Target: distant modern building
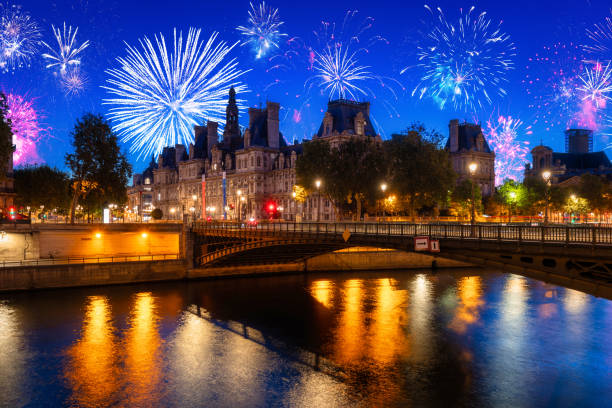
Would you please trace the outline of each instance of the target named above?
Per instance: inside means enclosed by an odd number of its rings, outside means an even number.
[[[565,133],[566,153],[555,152],[548,146],[540,145],[533,148],[531,152],[532,158],[532,164],[527,164],[525,171],[525,177],[535,176],[540,177],[544,171],[551,171],[551,183],[563,186],[569,186],[577,184],[580,176],[586,173],[603,176],[612,182],[612,164],[604,151],[593,152],[593,131],[586,129],[567,129]]]
[[[489,196],[494,193],[495,183],[495,154],[489,146],[484,136],[480,125],[465,122],[461,123],[456,119],[450,121],[449,126],[449,137],[445,148],[449,152],[453,168],[458,176],[458,183],[466,179],[473,180],[480,188],[482,196]],[[476,163],[477,167],[473,176],[470,172],[469,167],[471,163]]]
[[[288,144],[279,129],[280,104],[267,101],[265,108],[249,108],[249,126],[241,133],[238,123],[238,110],[235,91],[231,89],[226,110],[226,124],[221,141],[218,140],[218,124],[211,121],[202,126],[195,126],[195,140],[187,150],[183,144],[165,148],[156,162],[152,162],[144,173],[134,175],[133,186],[129,189],[130,209],[135,213],[145,215],[153,208],[162,209],[164,219],[180,219],[185,214],[197,218],[231,219],[268,218],[272,212],[279,218],[294,220],[300,215],[306,220],[332,220],[334,216],[333,204],[324,197],[311,194],[303,204],[297,203],[292,196],[293,187],[296,183],[295,168],[297,158],[302,152],[302,143]],[[360,103],[343,100],[329,101],[321,124],[313,139],[326,139],[333,147],[353,137],[373,138],[380,141],[380,136],[376,134],[369,117],[369,102]],[[149,204],[149,192],[152,197]]]

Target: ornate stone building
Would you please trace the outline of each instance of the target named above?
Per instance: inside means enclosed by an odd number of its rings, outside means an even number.
[[[472,179],[479,185],[482,196],[489,196],[494,193],[495,183],[494,163],[495,159],[495,154],[490,148],[481,130],[481,126],[477,124],[465,123],[460,124],[458,119],[450,120],[449,127],[449,138],[445,147],[449,152],[453,168],[458,176],[457,183],[467,179]],[[474,176],[470,172],[469,165],[476,162],[477,166]]]
[[[333,207],[329,201],[315,194],[308,197],[306,203],[300,204],[293,199],[292,193],[295,182],[295,166],[298,156],[302,151],[302,144],[288,144],[279,129],[279,103],[267,102],[265,108],[249,108],[249,124],[242,134],[238,123],[239,113],[233,88],[230,92],[226,113],[226,124],[221,142],[218,138],[217,123],[209,122],[204,126],[195,126],[195,142],[189,146],[189,152],[181,145],[165,148],[156,164],[151,164],[144,173],[153,172],[152,207],[161,208],[165,219],[180,219],[184,213],[196,219],[208,217],[216,219],[262,219],[272,217],[294,220],[299,216],[306,220],[333,220]],[[334,146],[351,137],[373,137],[380,141],[380,136],[376,134],[369,117],[369,104],[339,100],[330,102],[319,129],[313,138],[325,138]],[[134,187],[130,188],[130,197],[136,197],[146,178],[144,174],[134,176]]]
[[[11,153],[7,162],[5,163],[0,163],[0,165],[5,166],[5,177],[2,179],[0,179],[0,211],[2,214],[6,214],[9,208],[14,206],[14,202],[15,194],[14,190],[13,167],[13,154]],[[14,145],[13,148],[14,151]]]
[[[551,171],[551,183],[566,187],[578,184],[581,175],[588,173],[605,177],[612,183],[612,164],[604,151],[592,152],[592,131],[587,129],[569,129],[565,131],[566,141],[566,153],[554,152],[549,146],[539,145],[533,148],[531,152],[532,158],[532,164],[527,164],[525,171],[525,177],[541,177],[544,171]]]

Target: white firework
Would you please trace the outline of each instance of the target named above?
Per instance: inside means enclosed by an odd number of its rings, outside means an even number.
[[[84,89],[87,82],[87,79],[80,69],[74,68],[70,69],[63,74],[60,79],[60,84],[63,89],[66,96],[76,96],[80,94]]]
[[[605,107],[607,101],[612,99],[610,95],[612,94],[612,71],[610,68],[610,62],[605,67],[597,61],[593,68],[587,68],[584,75],[579,77],[583,84],[583,85],[577,89],[583,93],[582,100],[592,100],[597,108]]]
[[[343,99],[348,98],[356,100],[359,95],[368,95],[368,92],[359,86],[358,82],[375,79],[366,66],[359,65],[356,56],[356,52],[350,52],[348,48],[340,45],[328,46],[320,53],[315,51],[313,68],[317,72],[313,77],[319,80],[319,85],[324,91],[328,93],[330,98],[338,97]]]
[[[142,51],[127,44],[127,57],[116,58],[120,67],[105,71],[110,77],[104,87],[112,96],[102,103],[112,106],[108,115],[114,122],[113,128],[121,137],[123,142],[131,144],[129,152],[137,152],[139,158],[161,153],[164,147],[179,143],[186,144],[193,142],[193,126],[205,120],[216,121],[224,125],[224,117],[229,89],[233,86],[237,92],[244,92],[247,88],[237,80],[247,71],[239,70],[237,60],[225,58],[238,43],[230,45],[223,41],[217,41],[217,32],[213,33],[207,41],[200,41],[201,30],[190,28],[184,42],[182,32],[174,31],[173,51],[168,50],[164,35],[155,36],[153,41],[145,37],[139,41]]]
[[[23,12],[19,6],[10,6],[0,4],[1,13],[0,18],[0,70],[7,72],[28,65],[30,60],[37,53],[41,33],[36,23],[27,13]]]
[[[43,43],[48,49],[50,53],[43,53],[42,56],[47,62],[46,68],[59,68],[60,75],[65,75],[68,69],[72,67],[76,67],[80,65],[81,59],[79,54],[89,46],[89,41],[86,41],[79,46],[76,42],[76,36],[78,31],[78,27],[72,28],[72,25],[67,27],[64,21],[63,28],[63,32],[58,26],[57,30],[52,24],[52,29],[59,49],[55,49],[44,41]]]

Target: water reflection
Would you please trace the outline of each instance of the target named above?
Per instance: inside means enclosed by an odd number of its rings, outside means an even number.
[[[27,350],[20,318],[16,309],[7,303],[0,301],[0,396],[6,396],[7,400],[7,406],[14,405],[18,405],[18,402],[28,402],[26,388],[27,384],[26,375],[26,370]]]
[[[68,351],[69,360],[66,366],[65,374],[72,390],[72,401],[79,406],[88,407],[97,407],[107,405],[112,401],[119,386],[118,372],[116,368],[116,356],[115,338],[110,305],[107,297],[92,296],[87,299],[85,314],[80,338]]]
[[[480,313],[486,302],[482,298],[482,281],[480,276],[470,276],[461,278],[458,285],[458,290],[459,304],[455,311],[455,315],[448,327],[459,334],[464,334],[469,326],[476,324],[480,318]]]
[[[150,292],[136,294],[129,319],[129,326],[125,338],[125,371],[127,385],[126,396],[128,405],[135,406],[151,406],[160,400],[162,390],[160,384],[162,378],[161,341],[158,330],[159,318],[155,299]]]
[[[418,363],[422,363],[428,360],[431,356],[432,349],[433,325],[433,285],[424,274],[419,274],[410,282],[410,329],[412,345],[412,361]]]
[[[342,307],[339,318],[338,326],[335,332],[335,341],[333,345],[333,350],[334,360],[340,364],[350,365],[356,363],[364,350],[362,343],[365,335],[365,321],[362,310],[363,304],[363,280],[359,279],[351,279],[344,282],[340,295],[340,300]]]
[[[311,292],[315,299],[320,303],[327,308],[331,308],[333,304],[333,285],[332,281],[328,280],[317,280],[312,283],[311,288]]]

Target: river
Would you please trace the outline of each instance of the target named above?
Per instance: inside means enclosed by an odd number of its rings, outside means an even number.
[[[37,291],[0,295],[0,406],[52,406],[233,407],[298,406],[315,407],[352,406],[492,406],[520,407],[557,406],[604,407],[612,401],[612,302],[573,290],[494,270],[466,269],[461,270],[346,272]]]

